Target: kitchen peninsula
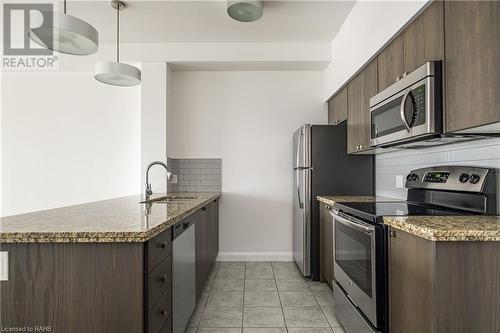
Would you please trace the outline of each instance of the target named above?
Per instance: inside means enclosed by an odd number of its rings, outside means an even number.
[[[203,288],[218,251],[218,201],[221,193],[171,193],[163,196],[157,194],[147,203],[140,203],[141,195],[132,196],[7,217],[0,219],[0,250],[7,255],[9,263],[6,281],[0,281],[2,327],[47,326],[54,332],[157,332],[171,332],[172,264],[172,229],[188,221],[195,225],[197,250],[196,267],[201,274],[196,275],[197,289]]]

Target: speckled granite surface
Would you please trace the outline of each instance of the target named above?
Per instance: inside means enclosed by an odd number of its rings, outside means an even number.
[[[384,224],[423,238],[434,241],[500,241],[500,216],[410,216],[408,217],[384,217]]]
[[[384,202],[404,201],[404,200],[392,198],[376,196],[318,196],[317,199],[319,201],[329,205],[333,205],[336,202],[365,202],[386,201]]]
[[[9,243],[23,243],[32,242],[40,243],[63,242],[144,242],[170,227],[177,222],[220,196],[220,193],[169,193],[168,197],[195,196],[199,198],[172,203],[164,203],[140,204],[141,196],[137,195],[71,206],[0,218],[0,242]],[[152,198],[158,198],[167,194],[156,194]]]

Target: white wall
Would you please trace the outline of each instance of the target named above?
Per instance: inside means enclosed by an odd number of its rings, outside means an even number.
[[[141,65],[142,76],[141,91],[141,165],[140,170],[144,171],[149,163],[155,160],[166,161],[167,155],[166,129],[167,123],[166,115],[167,105],[167,63],[146,63]],[[166,172],[161,166],[153,166],[149,173],[149,181],[152,186],[153,193],[166,193],[167,189]],[[141,172],[141,191],[145,181],[144,172]]]
[[[417,1],[357,1],[332,43],[332,60],[325,72],[325,100],[329,99],[337,90],[371,58],[415,15],[420,11],[429,0],[421,0]]]
[[[95,81],[91,72],[4,72],[2,76],[1,105],[1,171],[2,188],[1,215],[4,216],[139,193],[140,151],[140,91],[139,87],[123,88],[108,86]]]
[[[407,191],[405,188],[400,188],[396,187],[396,176],[401,176],[405,177],[411,170],[423,167],[439,165],[463,165],[480,166],[492,168],[496,168],[497,175],[500,175],[500,138],[491,139],[454,144],[421,150],[407,150],[399,152],[393,152],[376,156],[376,195],[385,196],[402,199],[406,199]],[[497,205],[498,211],[500,214],[500,182],[497,182]]]
[[[172,106],[169,117],[170,121],[167,130],[170,157],[222,158],[222,197],[220,209],[220,258],[246,259],[271,258],[291,259],[292,243],[292,133],[303,123],[326,123],[327,115],[323,101],[323,72],[185,72],[175,71],[171,73],[171,97]]]

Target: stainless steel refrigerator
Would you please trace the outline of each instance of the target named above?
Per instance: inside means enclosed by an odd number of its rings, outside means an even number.
[[[304,276],[309,276],[314,280],[319,280],[320,276],[319,243],[320,236],[319,223],[319,204],[316,198],[320,195],[374,195],[374,160],[372,155],[348,155],[346,149],[346,122],[335,126],[327,125],[303,125],[293,134],[293,148],[294,152],[293,167],[293,248],[294,260]]]

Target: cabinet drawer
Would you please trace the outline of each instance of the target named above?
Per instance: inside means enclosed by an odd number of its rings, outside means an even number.
[[[161,261],[171,254],[171,243],[172,239],[171,234],[171,227],[148,241],[145,246],[145,267],[147,273],[151,272]]]
[[[147,320],[148,320],[147,331],[149,333],[159,333],[161,328],[162,332],[171,332],[168,328],[169,323],[171,320],[171,293],[169,292],[161,296],[161,297],[158,301],[148,313]],[[164,326],[167,325],[167,327]]]
[[[146,283],[147,306],[150,310],[156,302],[157,303],[159,298],[166,293],[171,294],[172,274],[172,267],[171,256],[170,256],[162,262],[158,267],[153,270],[150,274],[146,275]]]

